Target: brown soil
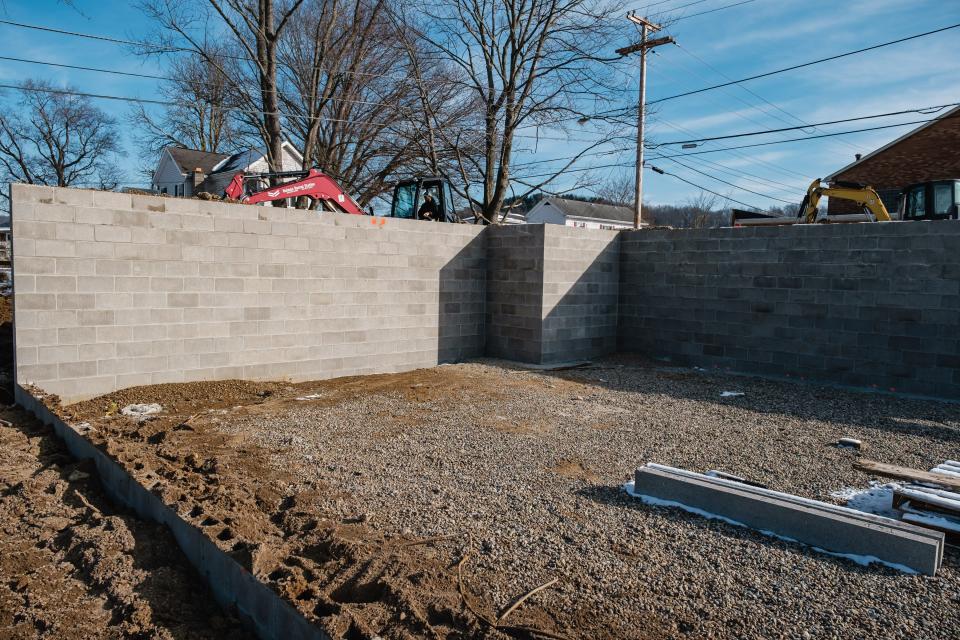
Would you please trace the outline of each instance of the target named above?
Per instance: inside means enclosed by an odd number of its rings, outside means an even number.
[[[0,395],[0,450],[3,456],[0,477],[0,639],[54,638],[61,639],[152,638],[186,640],[209,638],[252,639],[239,622],[218,607],[164,526],[148,523],[114,507],[97,483],[94,469],[76,462],[52,431],[21,410],[5,404],[12,400],[11,298],[0,298],[0,388],[10,400]]]
[[[147,523],[114,508],[96,482],[94,470],[73,461],[62,444],[49,429],[18,409],[0,409],[0,448],[5,453],[0,476],[0,637],[13,639],[42,638],[162,638],[166,639],[249,638],[238,623],[220,610],[178,550],[168,531],[159,525]]]
[[[597,474],[586,467],[580,461],[564,459],[558,462],[551,470],[555,473],[565,478],[584,480],[590,482],[596,482],[600,479]]]
[[[578,629],[577,637],[591,637],[591,629],[602,635],[603,623],[587,612],[547,612],[528,601],[499,626],[493,601],[484,595],[484,585],[470,582],[469,567],[473,546],[472,538],[434,540],[384,534],[365,523],[364,514],[347,520],[325,513],[324,503],[332,498],[331,489],[321,482],[303,484],[270,460],[273,453],[249,442],[243,434],[231,435],[217,429],[221,416],[264,416],[303,402],[332,407],[371,394],[399,395],[413,403],[479,393],[493,399],[506,388],[527,383],[462,376],[452,368],[435,369],[296,384],[234,381],[160,385],[124,390],[68,406],[58,406],[55,397],[46,399],[62,417],[74,424],[86,422],[93,425],[89,437],[192,522],[256,576],[292,602],[307,617],[335,637],[382,638],[543,637],[531,629],[559,635],[564,627]],[[120,409],[132,403],[160,403],[163,413],[137,421],[121,414]],[[404,413],[381,434],[386,439],[416,428],[421,418]],[[497,426],[511,431],[543,428],[531,415],[531,420]],[[547,386],[583,387],[578,383],[555,379],[541,383]]]

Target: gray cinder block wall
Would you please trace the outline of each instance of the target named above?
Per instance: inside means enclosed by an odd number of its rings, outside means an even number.
[[[553,225],[516,225],[490,228],[485,232],[487,248],[487,355],[538,364],[547,364],[599,357],[613,352],[616,348],[619,265],[618,232],[582,229]]]
[[[540,364],[598,357],[617,349],[668,358],[674,363],[722,367],[741,372],[796,376],[954,398],[960,397],[960,224],[955,221],[672,231],[613,232],[540,225],[487,228],[349,216],[82,190],[12,185],[17,383],[31,382],[70,401],[134,385],[229,378],[297,380],[405,370],[486,355]]]
[[[621,237],[621,265],[619,349],[670,358],[674,363],[724,367],[737,371],[796,376],[960,399],[960,223],[953,221],[878,224],[808,225],[790,227],[624,232]]]
[[[544,254],[545,225],[513,225],[489,227],[485,233],[487,252],[487,324],[486,353],[491,356],[533,363],[541,363]]]
[[[445,359],[482,355],[484,342],[486,258],[478,227],[352,216],[84,190],[12,185],[16,363],[17,383],[31,382],[70,401],[136,385],[230,378],[299,380],[402,370],[434,365]]]
[[[556,225],[544,225],[544,245],[541,358],[542,363],[555,363],[589,359],[612,353],[616,350],[618,330],[619,254],[619,231],[590,230]]]

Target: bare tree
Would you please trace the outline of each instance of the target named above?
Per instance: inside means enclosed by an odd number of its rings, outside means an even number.
[[[406,163],[412,150],[409,140],[402,133],[404,114],[410,112],[411,84],[403,79],[404,53],[398,46],[395,28],[383,11],[384,0],[324,0],[307,3],[283,39],[279,59],[281,75],[281,98],[293,136],[301,146],[304,168],[316,165],[337,178],[357,196],[362,206],[384,191],[387,178]]]
[[[211,152],[235,151],[240,146],[236,130],[236,119],[231,110],[239,106],[236,92],[220,69],[228,66],[224,55],[211,51],[210,55],[218,62],[212,63],[197,55],[176,59],[169,66],[169,80],[163,81],[157,88],[164,100],[173,103],[158,114],[138,104],[129,115],[128,120],[133,128],[133,136],[140,149],[142,159],[149,164],[155,163],[157,155],[167,146],[177,146]]]
[[[18,182],[54,186],[90,186],[103,189],[115,189],[121,177],[115,155],[119,150],[117,129],[114,121],[85,97],[67,94],[71,89],[60,90],[43,81],[27,81],[21,85],[21,94],[15,110],[0,109],[0,183]]]
[[[442,3],[425,3],[419,8],[429,29],[420,29],[420,36],[431,45],[435,53],[455,65],[462,73],[462,88],[475,96],[482,109],[483,124],[479,135],[466,142],[481,148],[480,161],[470,169],[479,176],[482,183],[482,193],[475,197],[481,214],[488,222],[499,222],[504,213],[501,208],[514,182],[532,192],[538,190],[561,174],[587,152],[606,142],[600,139],[546,175],[532,174],[530,181],[511,174],[511,164],[517,131],[539,125],[562,126],[561,120],[573,121],[589,115],[582,104],[584,96],[601,96],[608,76],[606,67],[600,63],[609,53],[616,5],[602,0],[448,0]]]
[[[194,51],[219,71],[233,87],[246,115],[245,121],[258,132],[266,148],[266,159],[271,171],[281,169],[283,134],[283,120],[278,89],[278,50],[280,38],[305,0],[208,0],[203,5],[189,0],[144,0],[141,7],[165,29],[157,42],[146,48],[147,52],[167,49]],[[212,45],[200,36],[221,28],[230,36],[230,46],[238,52],[230,58],[239,62],[232,68],[226,68],[217,46]]]
[[[619,173],[617,174],[611,174],[596,190],[596,195],[600,198],[611,203],[620,205],[631,206],[635,198],[634,177],[626,173]]]

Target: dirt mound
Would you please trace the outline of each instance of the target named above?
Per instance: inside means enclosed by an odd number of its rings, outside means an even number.
[[[95,481],[94,470],[74,462],[59,440],[45,427],[20,410],[3,410],[0,426],[0,445],[5,457],[0,469],[0,634],[5,638],[160,638],[164,639],[251,638],[236,621],[222,612],[189,566],[166,529],[114,509]]]

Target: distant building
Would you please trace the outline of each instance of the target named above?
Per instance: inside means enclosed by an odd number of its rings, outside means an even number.
[[[9,263],[11,258],[10,250],[11,246],[11,230],[9,226],[2,226],[0,229],[0,263]]]
[[[547,223],[574,227],[598,229],[626,229],[633,228],[634,213],[632,207],[593,203],[558,197],[548,197],[537,203],[526,215],[526,222],[530,224]]]
[[[512,211],[507,214],[505,219],[501,220],[500,224],[507,225],[512,225],[525,224],[526,222],[525,213]],[[476,222],[474,215],[468,210],[458,212],[464,223],[473,224]]]
[[[868,154],[857,157],[855,161],[824,178],[828,182],[846,181],[865,184],[876,189],[889,212],[893,213],[897,208],[899,199],[904,188],[913,184],[937,180],[960,178],[960,105]],[[858,205],[848,201],[829,199],[827,211],[831,214],[854,213],[859,211]]]
[[[205,192],[220,195],[235,174],[241,171],[256,173],[269,171],[264,151],[252,149],[234,154],[221,154],[168,146],[161,154],[157,167],[153,173],[152,188],[160,193],[188,197],[200,192]],[[291,143],[284,141],[282,148],[282,171],[293,171],[302,169],[302,156]]]

